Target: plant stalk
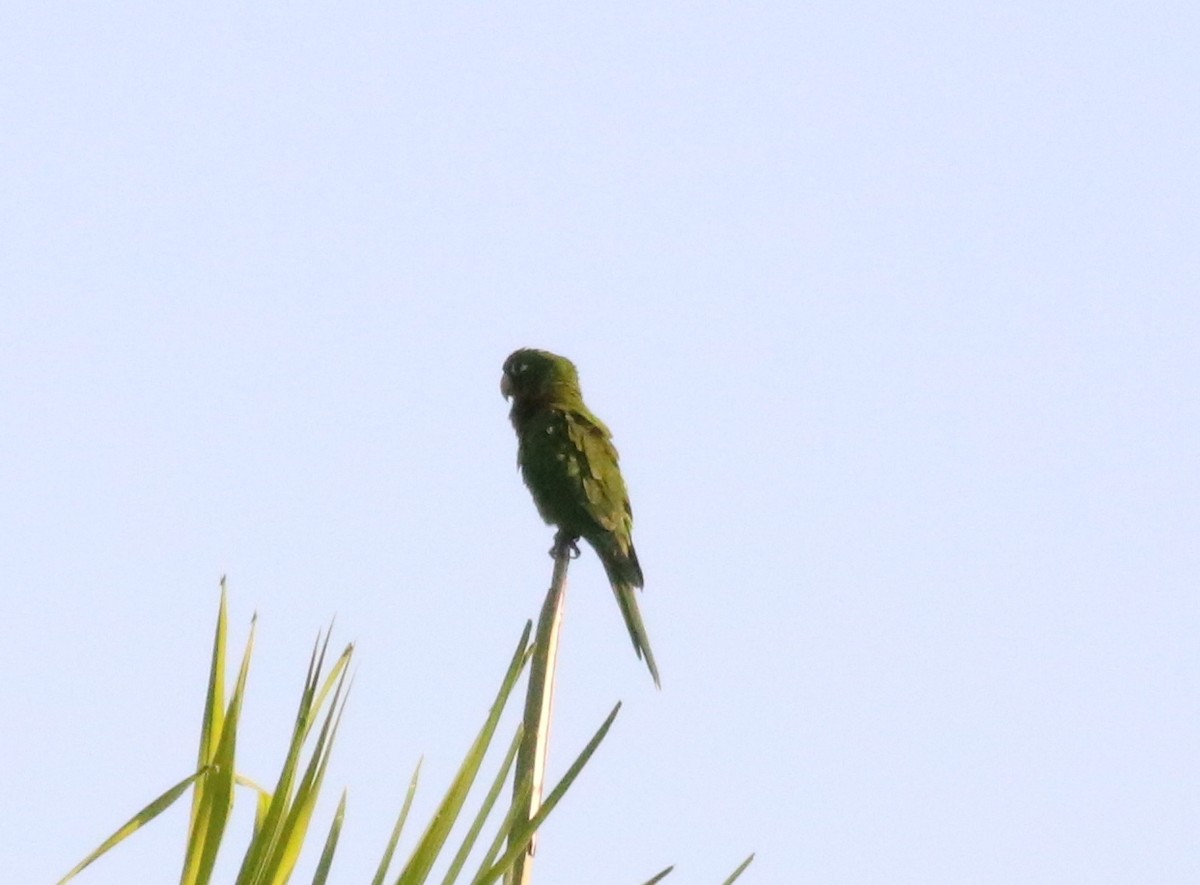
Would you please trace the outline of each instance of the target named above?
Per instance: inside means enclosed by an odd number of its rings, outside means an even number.
[[[524,731],[517,758],[514,780],[514,801],[519,801],[522,785],[528,777],[532,785],[526,807],[517,811],[522,821],[530,821],[540,808],[545,779],[559,642],[565,602],[568,565],[577,549],[570,539],[556,537],[552,554],[554,561],[552,580],[539,616],[532,659],[523,722]],[[537,840],[536,834],[528,848],[518,859],[505,880],[507,885],[530,885],[532,872],[532,860]]]

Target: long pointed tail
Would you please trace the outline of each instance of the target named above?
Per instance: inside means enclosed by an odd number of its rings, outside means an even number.
[[[606,538],[591,542],[603,564],[627,627],[634,648],[640,659],[644,659],[657,687],[661,688],[660,677],[636,599],[636,590],[642,586],[643,578],[635,551],[631,545],[625,550],[620,549],[616,543]]]
[[[657,687],[662,688],[657,666],[650,646],[648,637],[635,596],[636,590],[631,584],[613,583],[613,590],[622,613],[634,647],[639,657],[644,659]]]

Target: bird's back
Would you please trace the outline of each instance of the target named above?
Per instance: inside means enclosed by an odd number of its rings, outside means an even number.
[[[597,536],[613,532],[621,546],[628,546],[632,522],[627,492],[618,468],[618,456],[606,426],[584,409],[546,407],[527,417],[519,430],[519,462],[524,479],[543,518],[571,534],[591,540]]]

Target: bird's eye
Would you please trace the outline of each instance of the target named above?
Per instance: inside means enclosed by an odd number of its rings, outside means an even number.
[[[524,363],[520,363],[516,368],[517,373],[524,373],[528,368],[528,364]]]

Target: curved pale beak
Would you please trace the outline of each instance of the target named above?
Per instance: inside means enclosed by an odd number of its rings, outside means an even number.
[[[503,373],[500,384],[500,390],[503,397],[507,400],[512,397],[512,385],[511,380],[507,373]]]

